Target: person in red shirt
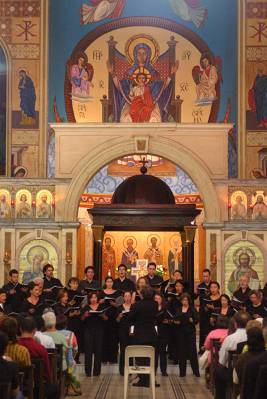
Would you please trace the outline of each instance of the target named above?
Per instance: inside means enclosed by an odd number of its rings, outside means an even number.
[[[47,399],[59,399],[59,392],[58,388],[55,384],[51,383],[51,370],[48,355],[46,348],[34,340],[34,336],[36,332],[36,325],[35,320],[31,317],[24,317],[26,318],[21,318],[20,323],[21,336],[18,341],[19,344],[24,346],[28,349],[32,359],[38,358],[43,360],[44,367],[45,385],[45,393]]]

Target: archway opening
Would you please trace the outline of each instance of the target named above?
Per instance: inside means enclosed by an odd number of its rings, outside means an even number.
[[[82,275],[85,264],[93,264],[93,239],[92,226],[93,220],[90,210],[95,205],[111,205],[112,196],[117,189],[127,178],[138,174],[141,166],[145,163],[149,174],[157,177],[163,181],[173,194],[176,204],[186,207],[192,205],[201,210],[201,214],[196,219],[197,228],[195,238],[195,246],[194,250],[195,258],[195,278],[199,281],[199,275],[205,266],[205,234],[203,228],[204,213],[202,197],[193,181],[183,170],[172,162],[164,158],[149,154],[144,155],[132,154],[114,160],[100,169],[87,184],[81,197],[79,211],[79,220],[81,224],[78,235],[78,274]],[[148,228],[146,232],[141,225],[139,231],[131,229],[106,231],[103,238],[102,277],[109,273],[116,278],[116,265],[127,262],[127,242],[133,240],[136,258],[132,266],[136,267],[136,259],[139,266],[143,260],[151,260],[148,255],[151,244],[151,238],[156,237],[157,241],[158,257],[157,263],[165,278],[175,269],[182,269],[182,243],[180,231],[174,231],[173,227],[155,230]]]

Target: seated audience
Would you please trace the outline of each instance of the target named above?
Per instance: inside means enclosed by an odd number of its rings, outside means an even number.
[[[42,359],[44,367],[44,372],[45,384],[44,384],[46,399],[59,399],[59,390],[57,386],[51,382],[51,372],[49,360],[47,351],[42,345],[35,341],[34,337],[36,330],[36,325],[35,320],[31,317],[25,317],[20,319],[20,325],[21,335],[18,341],[19,343],[27,348],[31,356],[31,359]],[[38,388],[39,381],[35,381],[35,388]]]
[[[67,369],[66,394],[72,396],[81,395],[81,388],[79,380],[78,380],[76,363],[75,361],[75,357],[78,351],[78,345],[77,340],[73,332],[67,329],[67,321],[68,321],[67,317],[63,315],[59,315],[56,319],[56,327],[57,331],[63,335],[66,339],[67,345],[67,354],[66,358],[67,364]]]
[[[18,329],[18,324],[16,319],[8,317],[1,323],[0,330],[6,334],[8,338],[8,343],[5,354],[15,362],[21,367],[31,365],[31,360],[29,351],[26,347],[19,344],[17,339]]]
[[[8,343],[8,337],[0,330],[0,384],[10,384],[11,394],[11,399],[23,399],[23,396],[19,390],[19,373],[18,366],[15,362],[7,360],[7,358],[5,358],[5,354]],[[1,399],[7,399],[6,397]]]
[[[56,346],[57,345],[62,345],[63,355],[63,363],[62,368],[63,366],[63,371],[66,371],[67,367],[67,357],[66,359],[67,351],[67,342],[65,336],[56,329],[56,317],[54,313],[55,312],[48,311],[48,312],[43,314],[44,325],[45,329],[44,335],[50,336],[53,340]]]
[[[241,392],[241,399],[243,396],[243,383],[244,371],[249,360],[261,354],[265,351],[265,344],[264,339],[261,328],[256,327],[252,327],[247,330],[247,342],[248,350],[240,355],[237,361],[236,366],[234,372],[234,383],[239,385],[239,388]]]
[[[237,344],[241,342],[246,342],[247,340],[246,325],[250,318],[249,314],[243,311],[239,311],[241,312],[236,313],[234,317],[236,327],[236,331],[234,333],[227,336],[224,341],[219,352],[219,365],[215,371],[215,395],[216,399],[225,399],[227,385],[232,377],[228,371],[228,367],[229,351],[235,351],[237,348]]]

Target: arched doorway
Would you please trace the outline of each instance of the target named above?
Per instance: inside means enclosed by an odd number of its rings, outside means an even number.
[[[198,189],[204,203],[205,215],[205,221],[215,223],[220,221],[220,209],[218,196],[210,176],[210,171],[201,159],[189,149],[169,138],[161,137],[149,137],[149,144],[147,149],[150,154],[156,155],[169,160],[181,167],[191,178]],[[73,170],[71,183],[66,194],[64,212],[64,219],[67,221],[76,221],[81,196],[87,184],[100,169],[114,160],[127,155],[136,153],[135,137],[126,137],[125,139],[117,138],[104,142],[98,145],[78,162]]]
[[[133,241],[138,259],[138,265],[140,259],[147,257],[148,249],[151,245],[151,238],[156,237],[159,253],[159,266],[166,279],[176,269],[183,269],[182,240],[181,231],[184,231],[184,225],[189,224],[192,220],[178,224],[174,220],[185,216],[189,208],[196,206],[203,214],[203,203],[196,187],[188,175],[176,165],[166,159],[150,155],[135,154],[117,159],[100,169],[94,177],[89,182],[81,197],[79,212],[79,219],[81,226],[78,232],[78,256],[77,260],[78,274],[82,277],[84,267],[88,264],[93,264],[99,268],[98,260],[92,255],[95,249],[93,245],[92,223],[97,225],[105,224],[102,240],[102,256],[100,269],[102,278],[106,276],[108,272],[116,278],[116,266],[120,263],[126,263],[127,241]],[[118,223],[114,223],[114,219],[111,214],[112,210],[111,200],[118,195],[118,191],[130,176],[135,177],[140,176],[140,168],[145,163],[148,167],[148,175],[157,176],[165,188],[160,188],[156,194],[150,188],[148,193],[149,198],[141,216],[140,209],[138,219],[135,223],[135,216],[125,213],[122,208],[121,216],[117,214]],[[195,268],[193,257],[190,270],[194,270],[195,280],[199,280],[199,274],[205,266],[205,235],[203,231],[202,223],[197,223],[194,249],[195,261]],[[166,203],[161,194],[170,190],[181,212],[170,215],[166,211]],[[127,202],[134,205],[136,199],[140,204],[141,200],[135,197],[134,184],[127,187]],[[100,214],[105,207],[105,214],[102,214],[101,221],[97,219],[99,215],[92,216],[94,206],[101,206]],[[149,209],[153,203],[164,204],[157,211]],[[142,186],[141,195],[146,190],[148,183]],[[124,198],[119,200],[123,208]],[[108,224],[108,219],[113,221],[112,226]]]

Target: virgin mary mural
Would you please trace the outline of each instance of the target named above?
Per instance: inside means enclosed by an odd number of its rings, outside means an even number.
[[[163,54],[164,57],[159,57],[159,48],[155,39],[148,35],[135,35],[128,40],[125,47],[125,53],[127,58],[116,50],[112,63],[108,62],[107,67],[113,81],[113,101],[114,105],[113,116],[115,122],[166,122],[168,118],[168,107],[174,88],[174,78],[179,66],[178,60],[167,70],[170,71],[166,76],[162,76],[156,68],[155,64],[162,65],[169,59]]]

